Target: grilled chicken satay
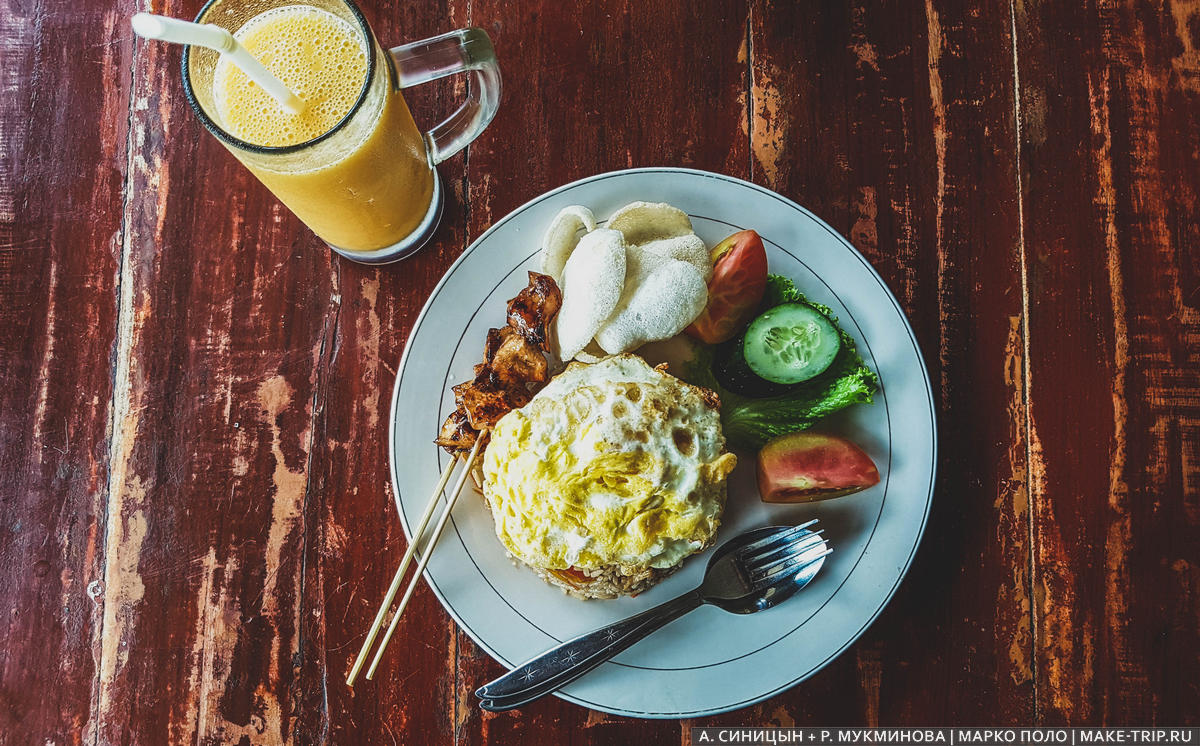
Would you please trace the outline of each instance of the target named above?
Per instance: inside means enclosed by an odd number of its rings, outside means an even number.
[[[550,327],[561,306],[561,292],[552,277],[530,271],[528,286],[507,303],[507,323],[504,327],[489,329],[486,339],[483,362],[475,366],[473,379],[454,386],[456,408],[442,425],[435,443],[453,455],[469,451],[480,433],[490,430],[500,418],[513,409],[524,406],[549,379],[549,364],[545,353],[550,351]]]

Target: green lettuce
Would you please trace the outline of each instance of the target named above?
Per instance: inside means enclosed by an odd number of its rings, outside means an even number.
[[[762,309],[766,310],[782,303],[804,303],[818,310],[832,321],[841,335],[842,347],[834,361],[826,371],[780,395],[763,398],[752,398],[735,393],[720,386],[713,371],[715,348],[707,345],[698,346],[690,363],[681,371],[686,381],[712,389],[718,393],[722,402],[721,417],[726,438],[734,445],[756,450],[774,437],[808,428],[824,417],[857,403],[871,403],[879,384],[877,375],[867,367],[858,353],[853,338],[842,329],[828,307],[808,300],[787,277],[769,274]]]

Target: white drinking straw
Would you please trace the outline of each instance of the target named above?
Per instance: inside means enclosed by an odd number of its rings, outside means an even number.
[[[251,79],[265,90],[289,113],[298,114],[305,108],[305,102],[249,53],[236,39],[231,32],[214,24],[199,24],[165,16],[146,13],[136,13],[131,20],[133,30],[142,37],[175,43],[199,46],[211,49],[225,56]]]

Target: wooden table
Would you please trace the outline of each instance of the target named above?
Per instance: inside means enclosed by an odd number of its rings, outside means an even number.
[[[1196,724],[1200,718],[1200,4],[1195,1],[824,3],[746,0],[380,2],[364,9],[384,40],[410,40],[473,24],[487,29],[501,57],[506,91],[499,117],[470,151],[443,166],[449,205],[436,243],[408,262],[375,270],[333,256],[210,137],[186,108],[179,78],[179,49],[133,41],[127,20],[140,3],[2,0],[0,25],[0,743],[680,743],[694,724]],[[911,572],[885,613],[853,647],[812,679],[760,705],[705,721],[637,722],[546,699],[518,714],[481,715],[470,692],[499,672],[422,586],[376,680],[349,690],[342,680],[405,545],[389,489],[385,429],[395,368],[413,321],[433,285],[469,242],[512,208],[550,188],[597,172],[639,165],[687,165],[754,180],[804,204],[847,236],[875,265],[908,311],[925,353],[940,410],[939,485],[928,530]],[[420,120],[431,123],[462,97],[462,80],[422,89],[410,98]],[[152,10],[191,18],[200,2],[168,0]]]

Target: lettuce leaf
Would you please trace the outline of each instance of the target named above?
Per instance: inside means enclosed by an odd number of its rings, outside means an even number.
[[[824,373],[778,396],[753,398],[734,393],[720,386],[713,371],[715,347],[699,345],[691,362],[681,371],[689,382],[712,389],[718,393],[722,402],[721,415],[725,436],[732,444],[745,448],[757,449],[774,437],[808,428],[824,417],[857,403],[871,403],[878,386],[878,376],[867,367],[858,353],[853,338],[842,329],[828,307],[809,301],[788,278],[769,274],[762,309],[766,310],[782,303],[804,303],[818,310],[832,321],[842,337],[842,347],[834,361]]]

